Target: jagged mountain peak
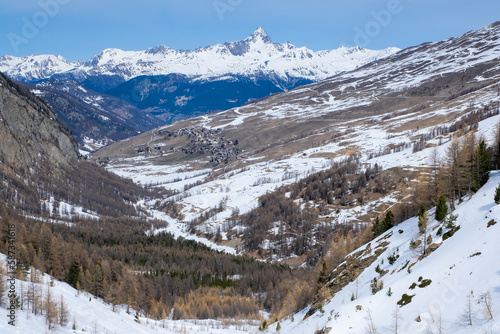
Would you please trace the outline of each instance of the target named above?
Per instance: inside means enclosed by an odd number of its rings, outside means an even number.
[[[166,54],[174,50],[170,48],[169,47],[164,45],[160,45],[160,46],[153,47],[146,50],[145,53],[152,54]]]
[[[250,35],[250,36],[245,39],[245,41],[250,42],[255,42],[259,40],[261,40],[266,43],[272,43],[271,39],[267,32],[260,26]]]

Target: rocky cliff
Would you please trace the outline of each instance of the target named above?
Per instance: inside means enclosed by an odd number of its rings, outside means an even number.
[[[16,169],[33,170],[34,167],[46,164],[60,166],[66,165],[72,160],[77,158],[79,154],[76,142],[69,131],[59,122],[51,109],[47,104],[25,89],[13,82],[0,72],[0,163]]]

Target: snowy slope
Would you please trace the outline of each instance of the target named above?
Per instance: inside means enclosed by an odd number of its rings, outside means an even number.
[[[372,242],[374,246],[384,241],[388,242],[387,250],[369,267],[360,274],[357,284],[353,282],[345,287],[323,306],[324,313],[318,311],[306,320],[302,320],[307,310],[295,315],[294,321],[288,320],[281,323],[281,333],[311,333],[315,330],[331,327],[333,333],[367,333],[370,319],[379,333],[392,333],[394,326],[396,304],[403,294],[415,295],[410,303],[398,308],[398,333],[440,333],[439,328],[445,333],[498,333],[500,329],[500,267],[498,259],[500,248],[498,241],[500,234],[500,206],[493,202],[495,189],[500,183],[500,171],[491,173],[489,182],[474,195],[458,205],[453,214],[459,215],[455,223],[461,227],[452,237],[444,241],[437,233],[438,222],[433,218],[434,210],[429,211],[429,224],[433,243],[442,245],[425,258],[420,259],[420,252],[409,249],[410,242],[420,238],[417,225],[418,219],[412,218],[393,228]],[[375,276],[383,280],[383,289],[373,296],[369,283]],[[485,313],[484,294],[491,296],[493,320]],[[472,327],[464,319],[469,294],[471,298],[471,309]],[[410,288],[413,282],[419,284],[419,277],[431,280],[430,286]],[[389,272],[380,278],[375,269],[377,265]],[[391,266],[387,257],[393,254],[399,257]],[[486,227],[491,220],[497,221],[495,225]],[[272,325],[268,332],[275,332],[276,325]],[[357,300],[351,300],[352,295],[357,291]],[[390,287],[393,296],[386,295]],[[411,266],[410,272],[406,269]]]
[[[257,324],[243,321],[223,325],[221,321],[212,320],[198,321],[175,321],[166,319],[161,321],[155,321],[143,317],[139,317],[140,324],[135,321],[135,311],[131,310],[127,315],[125,306],[117,306],[114,313],[111,305],[84,292],[79,292],[64,282],[54,281],[54,286],[49,288],[54,302],[59,303],[62,295],[69,311],[69,322],[64,328],[57,325],[55,329],[48,331],[44,317],[39,315],[35,316],[29,311],[17,309],[15,326],[8,325],[7,308],[0,307],[0,334],[15,334],[70,333],[135,333],[139,334],[154,333],[162,333],[166,334],[185,333],[231,334],[256,332]],[[36,289],[41,289],[45,299],[50,283],[50,275],[43,275],[43,283],[35,284]],[[25,291],[30,283],[16,280],[16,290],[19,294],[22,284]],[[1,254],[1,258],[5,263],[5,256]],[[72,329],[74,324],[76,329]]]
[[[175,50],[165,46],[159,46],[143,51],[125,51],[118,49],[106,49],[85,63],[70,63],[60,56],[36,56],[19,58],[8,56],[0,58],[0,70],[16,80],[31,81],[48,78],[56,74],[66,73],[81,80],[89,76],[116,75],[125,80],[144,75],[162,75],[177,73],[202,79],[214,79],[228,74],[254,76],[273,75],[283,78],[302,78],[317,81],[341,72],[354,69],[367,63],[393,54],[400,50],[396,48],[389,48],[379,51],[369,50],[358,47],[350,48],[342,47],[338,49],[314,52],[304,47],[299,48],[289,43],[280,44],[273,43],[263,28],[259,28],[245,40],[202,48],[191,51]]]

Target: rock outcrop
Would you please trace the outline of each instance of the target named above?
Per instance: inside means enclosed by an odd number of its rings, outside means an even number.
[[[51,108],[44,102],[24,88],[11,81],[4,74],[0,73],[0,162],[12,168],[33,171],[36,166],[48,165],[63,166],[69,164],[71,160],[77,159],[79,155],[77,144],[70,132],[60,123]]]

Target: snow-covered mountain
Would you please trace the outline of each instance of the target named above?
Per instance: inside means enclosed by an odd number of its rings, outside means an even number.
[[[125,51],[118,49],[108,49],[104,50],[88,61],[70,63],[60,56],[40,55],[19,58],[8,56],[0,57],[0,70],[15,80],[26,81],[35,81],[45,79],[57,74],[83,81],[90,76],[119,76],[124,82],[139,76],[165,75],[175,73],[202,79],[210,79],[227,75],[259,76],[272,74],[284,78],[290,77],[308,79],[314,81],[320,80],[343,71],[351,70],[374,60],[388,56],[398,51],[397,47],[377,51],[364,49],[360,47],[349,48],[343,47],[333,50],[315,52],[303,47],[296,47],[290,43],[279,44],[273,43],[267,33],[260,27],[245,40],[196,49],[191,51],[174,50],[166,46],[159,46],[143,51]]]
[[[396,47],[378,51],[367,50],[359,47],[353,48],[342,47],[335,50],[314,52],[304,47],[299,48],[289,43],[281,44],[273,43],[268,35],[262,28],[258,28],[254,33],[243,41],[221,44],[204,48],[199,48],[193,51],[179,51],[162,46],[138,52],[115,49],[106,49],[76,70],[81,71],[87,75],[119,75],[126,80],[143,75],[156,75],[176,73],[199,77],[205,79],[231,74],[251,76],[266,74],[276,74],[282,77],[291,77],[304,78],[316,81],[346,70],[351,70],[366,63],[399,51]]]
[[[0,57],[0,71],[5,73],[14,80],[16,80],[28,82],[41,80],[63,72],[71,71],[81,64],[80,62],[69,62],[61,56],[34,54],[36,55],[21,57],[15,57],[7,55]]]

